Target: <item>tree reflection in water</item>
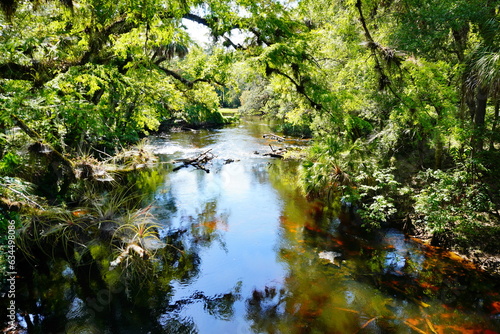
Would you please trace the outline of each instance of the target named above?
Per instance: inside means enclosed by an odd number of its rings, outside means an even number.
[[[328,207],[318,201],[307,201],[295,189],[295,165],[287,161],[270,161],[241,153],[240,143],[246,143],[249,153],[268,143],[255,144],[242,127],[216,132],[223,140],[223,148],[232,147],[242,160],[237,163],[215,165],[212,173],[185,170],[160,176],[151,172],[140,177],[140,192],[155,194],[144,201],[143,208],[155,200],[154,215],[162,225],[158,235],[163,246],[150,253],[148,260],[134,254],[110,271],[109,264],[120,252],[99,242],[91,242],[61,251],[54,239],[47,239],[30,250],[38,255],[33,267],[21,260],[17,305],[31,333],[213,333],[351,333],[472,332],[498,327],[498,285],[474,269],[458,265],[451,254],[411,242],[400,233],[386,229],[379,233],[362,234],[357,223],[334,207]],[[214,140],[214,132],[197,134]]]
[[[476,269],[460,264],[452,254],[412,242],[399,232],[388,229],[379,232],[363,233],[346,213],[333,214],[320,203],[304,206],[299,202],[303,200],[288,188],[282,187],[287,175],[282,166],[278,164],[270,169],[271,179],[283,198],[288,198],[282,211],[279,250],[279,259],[287,266],[287,275],[282,286],[266,286],[254,290],[251,296],[246,299],[247,318],[254,333],[356,333],[361,331],[370,333],[451,332],[486,331],[497,326],[494,317],[488,317],[488,305],[494,305],[498,296],[487,292],[495,290],[495,282]],[[310,207],[304,215],[303,207]]]
[[[232,318],[234,302],[241,298],[238,285],[228,293],[211,296],[198,292],[185,300],[176,301],[172,306],[169,301],[172,293],[171,282],[175,280],[187,283],[199,274],[200,257],[198,253],[215,241],[225,246],[219,231],[227,229],[227,214],[217,214],[216,202],[207,202],[197,216],[185,217],[184,228],[163,230],[156,246],[143,256],[133,253],[128,254],[123,261],[115,266],[109,265],[117,255],[116,247],[122,248],[118,237],[107,237],[117,233],[111,230],[94,239],[85,238],[85,234],[71,235],[72,239],[66,240],[53,233],[47,238],[42,232],[36,243],[26,244],[24,257],[18,259],[18,271],[21,276],[18,280],[16,302],[18,309],[19,324],[30,333],[102,333],[108,331],[115,333],[188,333],[196,331],[192,320],[176,317],[176,310],[187,303],[202,303],[205,311],[221,319]],[[137,184],[140,194],[149,194],[155,191],[159,184],[163,184],[165,175],[148,170],[138,174],[131,182]],[[98,227],[107,226],[108,222],[121,220],[120,214],[129,215],[128,211],[122,208],[110,211]],[[134,200],[148,202],[148,196],[132,196],[126,201],[119,201],[131,207]],[[170,210],[175,211],[175,203],[168,202]],[[29,233],[38,233],[36,227]],[[86,219],[93,219],[90,213]],[[79,209],[86,212],[91,210]]]

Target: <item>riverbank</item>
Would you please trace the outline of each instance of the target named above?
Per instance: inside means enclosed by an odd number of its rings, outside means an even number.
[[[500,228],[498,212],[498,198],[494,196],[495,190],[498,186],[496,178],[491,176],[494,171],[493,167],[489,171],[484,165],[481,172],[471,172],[474,165],[459,169],[450,168],[444,169],[419,168],[407,160],[401,159],[395,166],[394,174],[399,181],[397,191],[390,194],[394,199],[394,205],[398,210],[396,222],[407,233],[420,239],[427,244],[451,251],[492,275],[500,277]],[[407,189],[403,195],[398,195],[399,189]]]
[[[463,240],[458,240],[452,236],[442,237],[437,241],[435,237],[422,225],[412,227],[409,231],[406,227],[406,233],[411,237],[423,244],[452,252],[462,261],[466,261],[473,265],[478,269],[490,275],[500,278],[500,256],[497,250],[500,249],[500,233],[496,228],[494,233],[489,233],[485,230],[480,233],[477,239],[473,240],[467,239],[467,243]]]

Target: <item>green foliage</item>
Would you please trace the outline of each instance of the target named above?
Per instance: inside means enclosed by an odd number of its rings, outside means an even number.
[[[21,157],[20,157],[14,153],[10,152],[8,152],[8,153],[4,155],[0,161],[0,175],[10,175],[10,176],[14,175],[17,170],[21,164]]]
[[[5,239],[7,235],[7,230],[9,222],[9,217],[7,213],[6,212],[5,214],[3,209],[0,209],[0,234],[2,237],[2,244],[6,241],[3,239]]]
[[[0,116],[1,123],[11,123],[10,113],[15,113],[48,142],[61,151],[70,153],[95,147],[114,149],[124,144],[136,142],[141,136],[157,129],[161,121],[177,117],[195,122],[222,123],[222,118],[215,112],[218,101],[214,93],[202,94],[200,90],[207,92],[215,89],[195,82],[224,84],[227,80],[225,70],[231,63],[231,54],[221,49],[214,49],[209,57],[198,48],[189,46],[190,40],[183,28],[174,18],[179,18],[188,10],[183,3],[170,2],[167,10],[160,1],[141,3],[119,1],[115,3],[85,1],[73,8],[73,16],[51,3],[40,5],[36,13],[32,11],[29,4],[20,4],[9,28],[1,31],[0,66],[6,67],[0,98],[2,109]],[[159,67],[169,68],[163,72]]]
[[[388,222],[396,217],[397,211],[396,203],[401,202],[401,197],[407,196],[410,190],[401,186],[400,182],[396,181],[394,176],[395,168],[385,168],[387,169],[375,170],[369,173],[365,172],[360,173],[354,177],[354,181],[355,187],[348,188],[342,200],[345,202],[358,207],[357,212],[363,220],[363,226],[367,229],[379,228],[381,224]]]
[[[20,219],[19,214],[11,211],[7,211],[0,207],[0,285],[4,285],[4,279],[6,271],[12,271],[7,269],[7,265],[8,247],[7,249],[8,241],[8,230],[9,226],[13,223],[15,228],[19,228],[20,224]]]
[[[283,122],[283,123],[277,125],[273,127],[274,131],[282,133],[287,136],[299,137],[306,138],[310,138],[312,135],[312,131],[307,123],[303,124],[296,124],[287,122]]]
[[[337,158],[342,150],[340,144],[334,137],[330,137],[315,144],[311,149],[311,156],[305,161],[304,161],[299,169],[299,178],[301,181],[301,188],[306,195],[312,197],[326,197],[329,202],[334,203],[338,202],[341,194],[343,193],[344,189],[348,189],[352,182],[351,177],[341,164],[339,164]]]
[[[473,187],[446,189],[445,181],[420,180],[425,189],[414,199],[409,195],[415,187],[411,174],[422,168],[457,168],[474,154],[474,137],[488,138],[491,147],[498,147],[498,141],[482,127],[475,129],[481,121],[477,95],[481,86],[492,97],[486,101],[485,126],[494,129],[498,121],[493,112],[498,94],[497,66],[498,40],[490,31],[499,24],[494,4],[482,5],[475,1],[420,1],[387,2],[359,1],[361,13],[355,9],[355,2],[301,1],[299,14],[310,21],[311,31],[303,30],[290,45],[274,45],[259,56],[280,71],[267,70],[272,94],[265,104],[275,106],[273,114],[298,124],[305,121],[314,131],[315,139],[308,161],[301,167],[302,188],[306,194],[322,196],[334,193],[343,195],[343,201],[356,206],[367,227],[378,227],[382,222],[402,218],[414,204],[417,212],[427,212],[429,231],[456,230],[458,234],[484,220],[484,212],[493,212],[495,207],[492,194],[497,186],[485,186],[495,172],[473,168],[467,170],[467,181]],[[307,76],[307,85],[315,86],[306,107],[297,102],[297,83]],[[462,193],[461,205],[446,204],[446,193],[451,192]],[[492,167],[492,153],[476,156],[475,166],[485,163]],[[293,73],[290,64],[305,54],[303,63]],[[341,186],[338,175],[349,175],[350,182]],[[308,65],[308,59],[314,59],[317,67]],[[463,222],[452,225],[455,218]],[[327,16],[325,8],[331,8]]]
[[[452,231],[457,234],[474,234],[474,228],[478,226],[483,222],[488,222],[488,213],[494,212],[495,205],[491,200],[491,190],[487,184],[483,184],[474,180],[473,174],[464,167],[447,171],[437,170],[429,170],[421,172],[418,176],[419,181],[426,185],[419,193],[414,195],[415,205],[415,213],[419,219],[418,223],[423,223],[429,231],[433,234]]]
[[[252,75],[253,76],[248,77],[248,83],[242,84],[242,93],[240,99],[241,103],[240,112],[243,114],[251,115],[256,114],[262,114],[266,112],[272,112],[273,109],[271,105],[272,105],[273,93],[270,87],[268,87],[269,83],[266,79],[261,76],[256,77]],[[268,106],[267,104],[271,104]]]
[[[196,89],[186,94],[185,99],[186,97],[185,103],[182,109],[174,113],[177,119],[182,120],[188,124],[199,127],[199,126],[212,125],[221,125],[225,122],[221,113],[219,112],[218,107],[219,100],[215,90],[210,86],[203,83],[200,83]]]
[[[361,209],[357,210],[363,220],[365,227],[370,226],[369,228],[380,227],[380,222],[387,222],[397,211],[394,205],[392,198],[388,198],[382,195],[377,195],[372,198],[370,205],[363,203]]]

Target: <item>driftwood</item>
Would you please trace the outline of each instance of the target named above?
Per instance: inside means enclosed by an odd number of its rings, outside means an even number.
[[[287,152],[287,148],[285,147],[283,147],[275,149],[269,144],[270,149],[271,147],[271,152],[269,153],[264,153],[263,156],[269,156],[274,158],[278,158],[282,159],[284,154]]]
[[[209,173],[209,171],[205,166],[206,164],[214,158],[214,156],[211,152],[212,148],[200,154],[195,158],[187,159],[178,159],[173,162],[182,162],[182,165],[178,166],[173,169],[173,171],[176,171],[180,169],[185,167],[192,166],[196,168],[196,169],[200,169],[208,173]]]
[[[287,140],[283,137],[273,134],[265,134],[264,133],[263,138],[267,138],[271,139],[276,140],[279,142],[281,142]]]

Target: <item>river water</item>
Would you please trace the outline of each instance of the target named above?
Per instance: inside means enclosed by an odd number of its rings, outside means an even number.
[[[402,233],[390,229],[371,235],[360,235],[345,214],[325,212],[322,203],[306,201],[293,187],[294,163],[274,160],[261,155],[277,143],[261,136],[269,130],[266,125],[255,121],[219,130],[171,134],[168,139],[155,142],[156,152],[169,159],[195,155],[210,149],[215,156],[209,173],[191,168],[182,169],[170,174],[167,182],[159,188],[155,200],[158,214],[169,231],[178,230],[197,236],[194,243],[199,255],[197,274],[187,279],[174,282],[168,310],[160,319],[168,327],[182,322],[193,333],[410,333],[414,332],[465,333],[493,331],[500,328],[498,285],[481,276],[473,268],[459,264],[452,254],[425,247],[405,237]],[[210,304],[222,298],[229,299],[223,306]],[[226,159],[236,160],[226,164]]]
[[[83,297],[70,271],[61,265],[61,275],[51,280],[53,285],[65,280],[71,281],[62,292],[45,283],[52,295],[40,293],[37,302],[52,308],[39,311],[42,319],[47,312],[64,324],[67,333],[339,333],[500,333],[500,284],[450,253],[421,245],[392,228],[369,234],[360,232],[346,213],[328,211],[320,201],[308,201],[296,190],[295,181],[297,162],[278,160],[262,155],[279,146],[299,143],[278,143],[261,135],[271,132],[268,125],[257,119],[219,130],[172,133],[152,140],[151,147],[160,158],[166,171],[149,175],[156,180],[149,188],[155,221],[161,226],[158,232],[170,251],[163,272],[157,276],[144,278],[144,288],[135,294],[118,290],[95,298],[103,307],[91,306],[92,298]],[[209,172],[191,167],[182,168],[174,171],[170,163],[176,159],[194,157],[209,150],[215,156],[207,166]],[[42,333],[51,333],[50,324],[44,324]],[[56,297],[67,301],[51,302],[47,300]],[[54,311],[55,303],[62,310]]]

